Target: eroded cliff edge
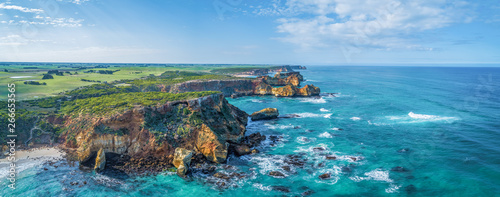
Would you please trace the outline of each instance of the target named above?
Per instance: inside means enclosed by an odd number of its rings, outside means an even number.
[[[80,162],[85,163],[92,159],[101,148],[107,153],[111,153],[128,156],[131,160],[145,158],[154,161],[162,161],[162,163],[153,163],[159,167],[166,167],[172,163],[173,156],[175,149],[180,147],[194,151],[208,161],[218,163],[224,162],[227,157],[230,144],[238,144],[243,140],[248,117],[247,113],[228,103],[223,94],[219,93],[195,99],[169,102],[154,106],[136,106],[122,113],[96,117],[92,114],[80,114],[72,117],[68,117],[63,126],[68,128],[64,138],[66,139],[65,146]]]
[[[288,72],[282,73],[278,72],[274,77],[268,76],[260,76],[256,78],[240,79],[201,80],[194,80],[176,84],[171,86],[163,87],[162,92],[178,93],[202,91],[221,91],[226,96],[240,96],[263,95],[273,95],[279,97],[292,97],[296,96],[300,97],[317,96],[321,93],[320,89],[312,84],[301,87],[301,83],[303,80],[303,76],[298,72]]]

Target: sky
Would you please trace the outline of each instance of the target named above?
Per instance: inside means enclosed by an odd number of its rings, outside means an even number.
[[[500,64],[500,0],[453,1],[443,0],[0,0],[0,62],[85,62],[108,63],[182,63],[269,64],[334,65],[357,64],[393,64],[397,65],[416,64]]]

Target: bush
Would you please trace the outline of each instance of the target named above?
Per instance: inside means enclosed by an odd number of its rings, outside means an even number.
[[[43,78],[41,79],[54,79],[54,77],[50,74],[44,74]]]

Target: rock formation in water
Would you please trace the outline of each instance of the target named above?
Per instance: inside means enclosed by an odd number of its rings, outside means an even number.
[[[263,120],[267,120],[274,119],[278,118],[279,114],[279,113],[278,109],[274,108],[265,108],[265,109],[255,112],[250,115],[252,121]]]
[[[94,168],[96,172],[100,172],[104,170],[105,168],[106,162],[106,158],[104,150],[101,147],[97,153],[97,155],[95,161],[95,166]]]
[[[177,174],[180,176],[185,176],[189,168],[191,161],[191,159],[194,153],[194,151],[189,150],[182,148],[176,148],[175,151],[174,155],[173,164],[177,169]]]

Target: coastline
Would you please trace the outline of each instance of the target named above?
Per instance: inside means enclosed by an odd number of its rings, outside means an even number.
[[[35,160],[43,158],[58,159],[62,159],[65,155],[64,151],[60,149],[57,147],[41,147],[39,148],[34,148],[26,150],[20,150],[15,152],[16,154],[16,164],[22,164],[30,160]],[[0,159],[0,169],[8,166],[11,162],[12,161],[9,161],[7,157]]]

